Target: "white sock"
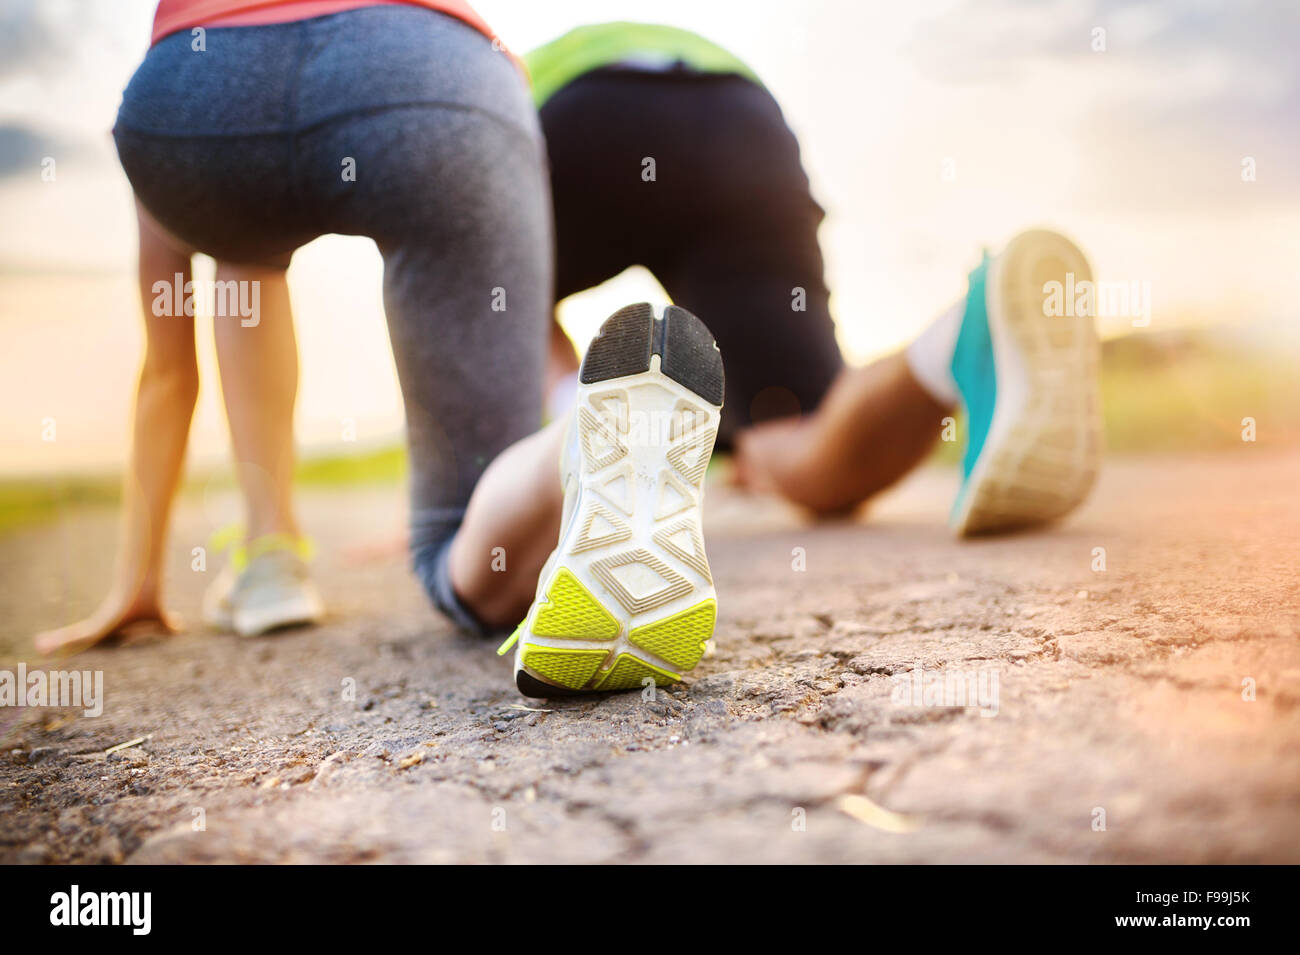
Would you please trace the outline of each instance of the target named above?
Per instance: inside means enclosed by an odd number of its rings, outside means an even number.
[[[945,311],[905,349],[905,358],[913,375],[921,386],[939,403],[954,406],[958,403],[959,395],[956,383],[952,376],[950,367],[965,308],[964,297]]]

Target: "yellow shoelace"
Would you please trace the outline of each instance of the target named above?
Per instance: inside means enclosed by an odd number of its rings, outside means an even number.
[[[298,537],[284,532],[262,535],[250,541],[245,541],[245,531],[242,524],[232,523],[214,532],[210,538],[210,547],[216,551],[229,551],[231,565],[237,571],[242,571],[250,561],[264,554],[277,551],[287,551],[295,554],[303,560],[308,561],[314,557],[315,549],[313,541],[307,536]]]

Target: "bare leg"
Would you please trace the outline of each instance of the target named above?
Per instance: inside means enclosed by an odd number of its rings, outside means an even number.
[[[524,616],[534,596],[538,576],[559,535],[564,492],[560,482],[560,457],[571,412],[507,448],[490,464],[478,482],[467,506],[465,517],[451,545],[448,568],[455,593],[482,622],[495,628],[512,626]],[[558,322],[552,321],[548,344],[547,393],[579,368],[572,344]]]
[[[293,508],[292,491],[294,464],[293,421],[298,379],[298,357],[286,275],[284,269],[218,263],[217,281],[258,282],[260,309],[257,324],[245,326],[237,316],[217,317],[213,324],[224,401],[229,423],[236,467],[246,506],[246,533],[250,540],[267,534],[284,533],[297,536],[299,531]]]
[[[572,342],[558,321],[552,320],[549,334],[546,376],[546,392],[549,396],[557,386],[579,369],[578,357]]]
[[[561,495],[558,464],[568,415],[564,415],[546,428],[511,446],[485,471],[467,508],[467,514],[451,553],[452,584],[460,597],[486,622],[501,626],[514,621],[526,611],[536,584],[536,572],[530,581],[526,572],[515,578],[517,567],[541,569],[559,531]],[[546,378],[548,395],[579,368],[578,357],[570,340],[558,322],[552,322],[548,347]],[[361,564],[406,552],[409,537],[404,535],[350,549],[349,558]],[[492,547],[507,547],[506,575],[492,571]],[[517,494],[515,482],[520,473],[531,475],[527,495]],[[489,606],[500,595],[501,612],[488,614]],[[515,521],[523,525],[517,531]]]
[[[458,596],[482,622],[494,627],[511,627],[524,616],[533,598],[541,568],[555,546],[560,530],[563,495],[560,476],[560,459],[567,423],[567,416],[507,448],[491,463],[474,489],[463,522],[450,548],[449,567],[451,582]]]
[[[828,514],[847,511],[897,481],[924,458],[941,432],[943,418],[953,410],[935,401],[914,379],[902,351],[862,368],[847,369],[840,374],[816,411],[806,416],[765,423],[742,431],[735,442],[738,480],[754,489],[773,490],[818,513]]]
[[[738,435],[737,458],[750,484],[775,490],[820,513],[846,510],[897,480],[924,458],[938,436],[944,416],[952,410],[937,403],[914,381],[901,352],[866,367],[843,372],[814,414],[751,427]],[[450,553],[450,579],[459,597],[483,622],[496,627],[511,626],[524,616],[534,596],[538,574],[554,546],[560,529],[563,496],[558,467],[568,417],[511,446],[490,465],[475,489]]]
[[[91,616],[69,626],[39,634],[34,640],[39,653],[74,652],[133,625],[146,624],[168,630],[176,626],[164,611],[161,595],[162,564],[172,504],[183,467],[190,424],[198,393],[198,371],[194,355],[194,320],[186,316],[156,316],[149,305],[156,299],[155,282],[165,282],[170,290],[179,273],[183,283],[190,279],[190,251],[174,243],[140,208],[139,213],[139,281],[146,332],[146,352],[139,379],[134,413],[131,458],[123,489],[121,542],[109,593]]]
[[[944,416],[950,413],[916,383],[901,352],[863,368],[844,371],[814,414],[754,426],[739,434],[736,454],[748,484],[775,490],[821,514],[846,510],[894,482],[922,460],[938,436]],[[450,576],[456,593],[483,622],[496,627],[509,627],[524,617],[533,598],[538,575],[555,544],[560,528],[563,496],[558,464],[568,416],[508,448],[491,464],[476,487],[450,552]]]

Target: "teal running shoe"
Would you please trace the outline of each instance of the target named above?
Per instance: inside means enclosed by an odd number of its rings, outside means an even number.
[[[1022,529],[1059,518],[1081,504],[1096,481],[1100,463],[1101,429],[1098,377],[1099,345],[1093,314],[1076,314],[1074,291],[1093,281],[1085,255],[1064,236],[1047,230],[1031,230],[1016,236],[998,257],[986,257],[971,274],[966,305],[950,368],[967,414],[967,443],[962,461],[962,483],[949,520],[956,533],[965,536]]]

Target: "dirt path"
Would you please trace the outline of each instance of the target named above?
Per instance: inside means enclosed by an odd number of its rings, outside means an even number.
[[[401,496],[388,489],[308,495],[306,519],[323,546],[318,568],[336,616],[326,627],[250,642],[193,631],[176,639],[86,653],[74,665],[105,671],[105,714],[92,720],[64,710],[0,710],[0,861],[813,861],[1300,862],[1300,456],[1267,456],[1248,445],[1230,455],[1111,463],[1092,502],[1061,529],[959,546],[940,526],[952,480],[926,470],[887,498],[866,523],[805,526],[780,506],[711,490],[709,547],[722,604],[715,650],[688,685],[646,700],[637,692],[575,702],[527,702],[513,692],[508,662],[439,622],[397,558],[349,566],[344,549],[401,523]],[[0,667],[30,659],[29,633],[92,601],[107,577],[114,518],[96,511],[0,539]],[[191,505],[177,523],[173,593],[176,607],[194,619],[206,575],[190,571],[189,547],[204,544],[213,509]],[[899,697],[917,668],[998,691],[982,709],[913,705]],[[145,743],[105,757],[106,748],[139,736]],[[1255,700],[1243,700],[1243,680],[1254,680]]]

